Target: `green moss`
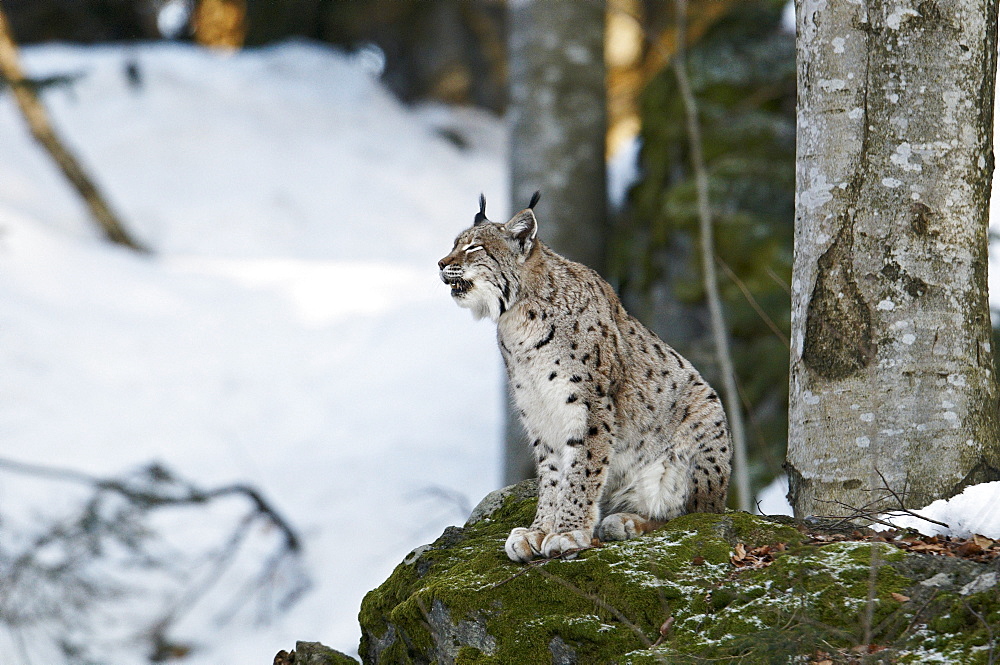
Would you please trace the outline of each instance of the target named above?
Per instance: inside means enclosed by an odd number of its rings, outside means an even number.
[[[813,654],[819,645],[831,653],[847,654],[869,636],[901,662],[940,653],[957,662],[979,662],[976,648],[987,644],[987,631],[981,618],[1000,617],[1000,602],[988,592],[964,597],[919,586],[928,575],[908,573],[903,561],[919,555],[906,554],[891,545],[847,542],[819,546],[806,543],[797,529],[745,513],[686,515],[641,538],[591,549],[572,561],[552,561],[525,566],[508,561],[502,546],[511,527],[529,524],[536,503],[510,499],[491,517],[464,529],[451,529],[425,551],[401,564],[384,584],[366,597],[360,616],[364,635],[360,652],[366,663],[429,663],[453,659],[461,664],[548,663],[559,653],[580,663],[685,663],[717,658],[747,663],[786,663],[793,657]],[[769,565],[759,569],[736,569],[729,561],[736,542],[749,548],[784,542],[788,547]],[[673,624],[659,645],[650,649],[667,617]],[[917,617],[917,606],[938,607],[944,612]],[[897,600],[913,594],[912,603]]]

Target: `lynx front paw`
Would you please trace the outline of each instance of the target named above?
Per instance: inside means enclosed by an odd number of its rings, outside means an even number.
[[[547,537],[545,533],[537,529],[519,528],[513,528],[505,544],[505,550],[509,558],[514,562],[527,563],[537,556],[541,555],[543,540]]]
[[[576,530],[552,533],[545,537],[541,545],[541,552],[544,557],[548,558],[559,557],[571,551],[589,548],[592,546],[592,532],[589,530]]]

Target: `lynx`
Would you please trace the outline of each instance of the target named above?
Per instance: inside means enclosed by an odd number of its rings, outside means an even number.
[[[539,478],[539,501],[532,525],[513,529],[504,545],[506,553],[514,562],[527,562],[536,557],[572,556],[602,540],[622,540],[647,532],[686,512],[723,512],[725,505],[732,449],[727,421],[718,396],[688,361],[627,313],[610,285],[593,270],[556,254],[537,238],[537,191],[527,207],[504,224],[489,221],[483,195],[472,226],[459,234],[450,253],[439,262],[440,275],[457,304],[497,323],[498,341],[516,406],[531,442]]]

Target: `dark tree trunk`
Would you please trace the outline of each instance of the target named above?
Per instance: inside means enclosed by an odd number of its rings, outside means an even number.
[[[555,251],[598,270],[604,270],[607,239],[605,165],[606,106],[605,70],[603,53],[605,2],[593,0],[520,0],[509,4],[509,37],[508,41],[511,138],[510,150],[512,211],[526,207],[533,192],[540,189],[543,198],[536,209],[539,219],[539,234]],[[508,410],[505,458],[505,482],[512,483],[535,474],[518,417]]]

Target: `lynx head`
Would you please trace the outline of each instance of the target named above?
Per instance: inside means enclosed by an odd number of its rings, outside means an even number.
[[[536,238],[537,224],[533,209],[541,195],[535,191],[527,208],[519,212],[505,224],[491,222],[485,215],[485,196],[480,195],[480,211],[475,215],[473,225],[458,236],[451,252],[438,263],[442,280],[451,287],[451,295],[459,305],[470,309],[477,319],[487,317],[495,321],[515,302],[518,292],[520,266],[526,261],[537,244]]]

